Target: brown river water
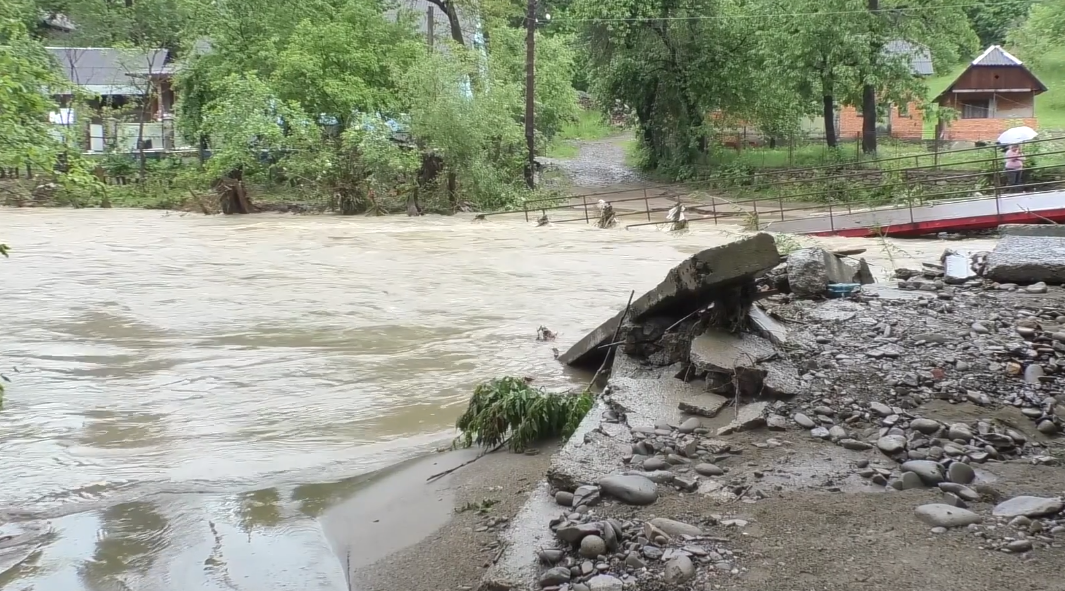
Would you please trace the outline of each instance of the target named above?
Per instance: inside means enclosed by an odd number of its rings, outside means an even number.
[[[699,249],[729,241],[738,231],[697,224],[683,236],[646,228],[604,231],[573,223],[536,228],[519,217],[475,223],[468,217],[382,218],[271,215],[216,217],[134,210],[0,210],[0,240],[12,247],[11,259],[0,260],[0,372],[10,377],[0,427],[0,588],[24,590],[301,589],[346,590],[345,570],[322,526],[324,515],[359,491],[377,471],[445,444],[473,386],[503,374],[529,375],[545,386],[583,385],[588,376],[568,373],[553,358],[552,347],[563,349],[625,304],[630,288],[640,293],[656,284],[670,266]],[[882,269],[936,258],[948,243],[934,240],[895,242],[835,239],[822,244],[869,247],[866,257]],[[540,324],[560,333],[556,343],[536,342]],[[4,549],[7,534],[31,543]],[[987,248],[991,240],[965,246]]]

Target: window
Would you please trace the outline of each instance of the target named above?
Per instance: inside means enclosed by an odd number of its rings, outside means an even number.
[[[981,100],[966,100],[961,103],[961,119],[976,119],[989,118],[991,110],[990,105],[990,100],[985,99]]]
[[[898,116],[901,118],[909,118],[910,116],[909,107],[909,103],[906,103],[898,105]]]

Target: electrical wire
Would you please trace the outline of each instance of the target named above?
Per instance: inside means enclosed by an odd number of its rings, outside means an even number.
[[[868,10],[830,11],[779,13],[740,14],[728,15],[700,15],[665,17],[611,17],[573,18],[561,17],[552,19],[552,24],[559,22],[579,23],[598,22],[643,22],[676,21],[726,20],[743,19],[759,19],[779,17],[824,16],[859,14],[899,14],[971,8],[984,5],[983,1],[978,3],[959,4],[929,7],[881,8],[875,11]]]

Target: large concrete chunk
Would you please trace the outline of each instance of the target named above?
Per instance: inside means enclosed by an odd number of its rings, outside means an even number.
[[[828,285],[832,283],[855,283],[858,271],[836,256],[821,248],[807,248],[795,251],[788,256],[788,279],[792,293],[800,297],[814,297],[823,295]]]
[[[1061,224],[1006,224],[999,227],[999,232],[1001,236],[1018,236],[1041,237],[1050,237],[1065,238],[1065,225]]]
[[[1059,284],[1065,282],[1065,237],[1049,237],[1008,235],[1003,237],[987,259],[985,276],[995,281],[1006,283],[1031,283],[1042,282]]]
[[[698,370],[722,373],[731,373],[738,367],[752,367],[778,354],[769,341],[755,335],[746,333],[734,334],[711,330],[693,339],[691,346],[691,361]]]
[[[628,321],[639,320],[652,315],[666,315],[676,309],[680,316],[711,300],[715,291],[748,280],[778,264],[781,259],[771,234],[760,233],[728,244],[702,251],[690,257],[672,269],[658,286],[632,302]],[[605,355],[605,350],[598,348],[612,339],[624,312],[620,312],[592,331],[559,357],[560,361],[568,365],[585,366],[593,365]]]

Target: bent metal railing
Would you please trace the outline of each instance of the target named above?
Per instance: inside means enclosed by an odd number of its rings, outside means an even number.
[[[598,202],[601,198],[615,207],[615,218],[643,216],[646,222],[627,224],[625,228],[669,224],[669,220],[654,220],[651,215],[665,212],[680,203],[690,211],[704,215],[686,218],[688,222],[713,221],[716,225],[723,218],[743,217],[752,228],[761,229],[772,222],[818,217],[827,217],[832,232],[836,230],[834,216],[874,210],[909,209],[910,222],[914,221],[914,207],[945,203],[977,202],[995,199],[998,212],[1000,198],[1008,194],[1001,182],[1004,161],[997,148],[982,147],[936,154],[936,164],[895,169],[882,167],[887,163],[931,156],[911,155],[859,162],[833,164],[797,169],[771,170],[744,176],[745,180],[782,174],[796,174],[834,169],[841,172],[815,178],[795,178],[761,183],[762,190],[813,182],[829,184],[852,179],[868,179],[866,183],[857,182],[841,187],[845,192],[887,188],[905,197],[894,202],[878,203],[862,200],[834,201],[829,194],[840,192],[840,187],[793,193],[757,196],[749,199],[728,199],[706,194],[706,201],[685,199],[701,185],[713,186],[723,180],[719,177],[709,177],[681,184],[657,184],[571,196],[561,205],[556,197],[525,201],[521,211],[527,221],[531,221],[530,213],[568,210],[580,213],[571,218],[551,219],[551,223],[592,222],[599,219]],[[960,181],[969,181],[990,178],[990,184],[982,188],[993,193],[985,196],[972,187],[927,192],[928,187]],[[905,179],[907,172],[936,170],[968,166],[964,173],[927,179]],[[1065,186],[1065,180],[1028,181],[1009,188],[1021,191],[1039,191]],[[940,161],[946,156],[994,149],[992,157],[944,163]],[[1029,177],[1051,171],[1060,171],[1065,164],[1025,167],[1024,174]],[[870,173],[901,174],[903,181],[884,183],[881,178],[870,179]],[[1065,149],[1039,152],[1033,156],[1040,159],[1053,156],[1065,162]],[[617,204],[642,202],[643,207],[617,209]],[[669,207],[652,206],[652,200],[669,200]],[[483,214],[479,217],[519,213],[513,210]],[[640,195],[615,199],[610,197],[634,192]],[[1051,138],[1046,140],[1035,140],[1025,145],[1061,140]]]

